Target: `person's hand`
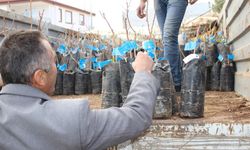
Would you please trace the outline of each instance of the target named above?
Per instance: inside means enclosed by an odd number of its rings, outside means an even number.
[[[139,52],[136,57],[135,61],[132,64],[132,66],[135,72],[147,72],[151,73],[153,67],[153,63],[154,64],[152,59],[147,55],[147,52]]]
[[[140,18],[144,18],[146,15],[144,12],[146,4],[145,5],[146,1],[142,0],[140,3],[139,7],[137,9],[137,16]]]
[[[199,0],[188,0],[188,1],[191,5],[198,1]]]

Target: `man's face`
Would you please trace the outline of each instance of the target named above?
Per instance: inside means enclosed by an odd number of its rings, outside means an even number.
[[[55,89],[56,79],[57,74],[56,61],[56,55],[54,51],[48,41],[43,39],[42,42],[47,50],[49,56],[48,61],[50,61],[50,65],[51,64],[49,72],[46,73],[46,83],[43,89],[42,89],[46,94],[51,95],[52,95]]]

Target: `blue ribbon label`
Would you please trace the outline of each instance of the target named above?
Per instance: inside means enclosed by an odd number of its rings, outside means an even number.
[[[155,42],[154,44],[153,40],[146,40],[148,41],[143,41],[142,46],[142,48],[149,52],[153,52],[156,47],[155,46]]]
[[[111,63],[112,62],[111,58],[110,60],[106,60],[101,62],[98,62],[94,63],[94,68],[98,68],[101,69],[105,66]]]
[[[220,54],[219,53],[218,59],[221,63],[224,59],[222,55]]]
[[[234,60],[234,55],[232,54],[228,54],[228,59],[230,60]]]
[[[93,57],[89,59],[91,60],[89,61],[93,62],[97,62],[97,58],[95,57]]]
[[[63,64],[63,65],[58,64],[57,66],[58,70],[62,71],[62,72],[66,71],[67,67],[67,64]]]
[[[86,61],[85,59],[79,59],[78,64],[80,69],[82,69],[86,68],[86,63],[85,65]]]
[[[57,47],[57,52],[59,52],[61,54],[65,54],[67,50],[67,48],[64,44],[60,44],[62,45],[59,45],[58,49]]]

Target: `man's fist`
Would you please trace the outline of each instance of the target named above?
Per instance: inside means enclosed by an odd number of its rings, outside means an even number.
[[[145,1],[141,1],[139,7],[137,9],[137,16],[140,18],[144,18],[146,15],[144,12],[146,4],[145,5]]]
[[[133,68],[135,72],[146,72],[144,71],[151,73],[153,67],[153,63],[154,64],[152,59],[147,55],[147,52],[139,52],[136,57],[135,61],[132,64]]]
[[[199,0],[188,0],[188,1],[191,5],[198,1]]]

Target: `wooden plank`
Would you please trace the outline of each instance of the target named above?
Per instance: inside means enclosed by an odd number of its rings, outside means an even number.
[[[239,14],[245,5],[248,1],[249,0],[244,0],[236,1],[230,0],[231,2],[232,3],[228,3],[228,5],[226,9],[225,16],[226,14],[226,25],[229,26],[230,26],[230,24],[234,21],[236,17],[238,17]]]
[[[241,95],[250,100],[250,70],[250,40],[249,42],[250,36],[250,0],[226,0],[223,7],[222,12],[222,13],[219,20],[224,25],[222,25],[224,33],[228,38],[228,44],[232,47],[235,58],[237,69],[237,71],[235,75],[235,91],[239,93]]]
[[[249,72],[250,70],[250,61],[239,61],[241,62],[237,62],[236,65],[237,71],[238,73],[242,73]]]
[[[249,100],[250,100],[250,72],[237,72],[235,75],[235,91],[241,95]]]
[[[227,36],[226,25],[226,16],[227,18],[226,11],[227,11],[229,6],[230,6],[232,1],[230,0],[225,0],[224,4],[219,17],[218,22],[219,20],[221,30],[223,30],[224,36]]]
[[[242,46],[244,47],[238,48],[237,49],[233,51],[234,57],[235,55],[235,59],[236,63],[238,61],[245,61],[250,60],[250,43],[247,45]]]
[[[228,35],[228,39],[229,43],[231,43],[238,39],[245,34],[250,31],[250,1],[242,8],[237,16],[233,18],[232,22],[229,26],[225,27],[227,28]],[[228,10],[229,12],[232,10]]]
[[[236,50],[241,48],[249,44],[250,35],[250,31],[248,31],[248,32],[241,36],[236,40],[234,40],[234,42],[230,44],[232,50]]]

